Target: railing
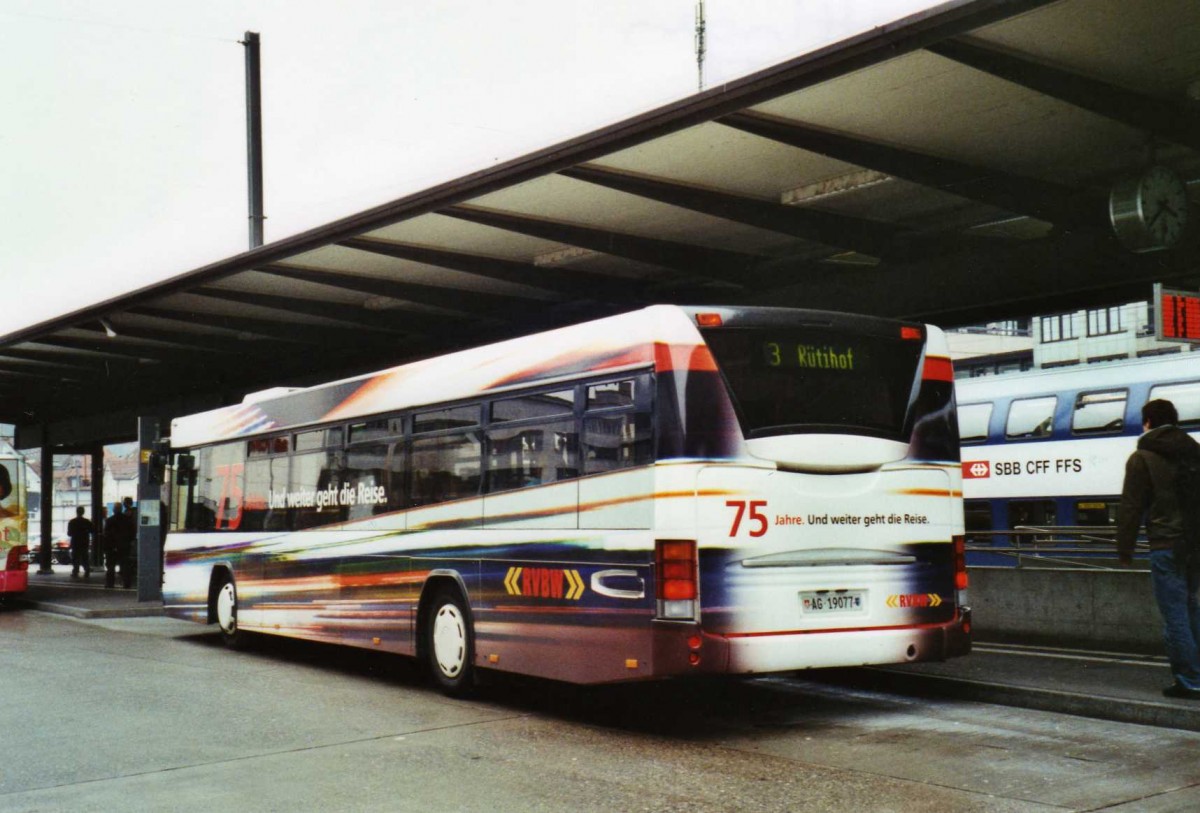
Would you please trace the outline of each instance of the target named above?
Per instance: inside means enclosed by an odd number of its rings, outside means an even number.
[[[971,531],[966,533],[966,549],[968,553],[985,554],[1011,560],[1011,564],[999,566],[1068,567],[1079,569],[1110,570],[1118,569],[1115,541],[1116,529],[1111,526],[1029,526],[1021,525],[1011,530],[989,531]],[[1144,555],[1149,549],[1144,540],[1138,540],[1135,551],[1135,569],[1147,569]]]

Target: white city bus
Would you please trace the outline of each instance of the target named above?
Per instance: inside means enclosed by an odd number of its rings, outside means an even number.
[[[238,644],[248,630],[374,648],[420,657],[445,692],[464,691],[478,667],[590,684],[703,673],[741,674],[945,658],[969,651],[960,472],[951,365],[940,330],[924,325],[824,312],[780,309],[657,307],[396,367],[376,374],[263,398],[173,421],[174,495],[165,553],[164,606],[170,615],[218,625],[227,642]]]

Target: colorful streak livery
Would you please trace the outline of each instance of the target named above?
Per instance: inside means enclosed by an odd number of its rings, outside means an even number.
[[[446,692],[464,691],[479,667],[589,684],[705,673],[762,673],[816,667],[946,658],[970,650],[962,546],[962,495],[951,369],[941,331],[928,326],[833,313],[766,308],[656,307],[398,367],[379,373],[175,420],[172,516],[165,552],[164,604],[169,615],[217,625],[234,645],[250,630],[374,648],[420,657]]]

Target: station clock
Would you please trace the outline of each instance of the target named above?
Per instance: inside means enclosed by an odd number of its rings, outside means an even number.
[[[1165,166],[1154,165],[1113,185],[1109,201],[1109,213],[1112,226],[1117,237],[1125,247],[1135,252],[1145,252],[1171,248],[1178,244],[1186,228],[1188,216],[1187,186],[1179,175]]]

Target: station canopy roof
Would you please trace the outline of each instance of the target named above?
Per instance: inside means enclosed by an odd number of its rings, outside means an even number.
[[[863,312],[953,325],[1146,298],[1153,280],[1188,282],[1200,273],[1200,229],[1194,225],[1174,249],[1135,254],[1117,241],[1109,220],[1109,193],[1115,183],[1154,164],[1166,165],[1189,181],[1200,177],[1200,4],[1193,0],[961,0],[893,23],[614,125],[0,338],[0,417],[49,439],[79,438],[95,415],[177,414],[240,400],[243,393],[276,385],[319,383],[447,351],[660,302],[784,305]]]

